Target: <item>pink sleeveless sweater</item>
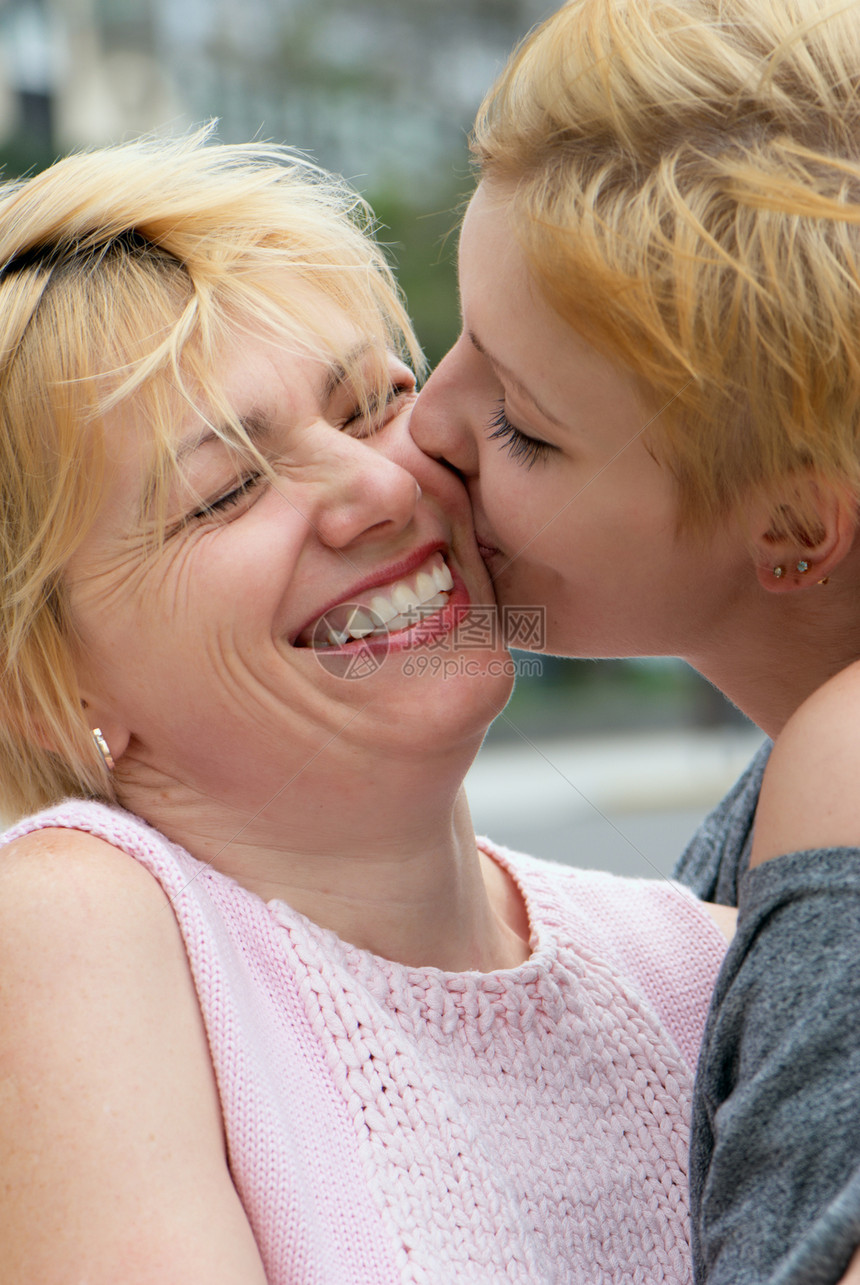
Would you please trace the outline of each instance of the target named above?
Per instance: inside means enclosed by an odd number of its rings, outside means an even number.
[[[532,956],[517,969],[486,974],[408,968],[357,950],[278,901],[267,904],[126,812],[76,800],[45,812],[9,830],[3,841],[48,825],[92,832],[140,861],[170,897],[187,949],[217,1077],[233,1179],[256,1237],[271,1285],[489,1285],[521,1281],[522,1285],[649,1285],[690,1282],[687,1200],[688,1107],[695,1061],[713,983],[726,946],[721,934],[688,892],[671,883],[631,880],[544,863],[482,843],[484,850],[511,873],[526,899],[532,931]]]

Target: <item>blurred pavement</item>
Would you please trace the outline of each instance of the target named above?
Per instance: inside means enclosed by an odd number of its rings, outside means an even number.
[[[739,776],[763,740],[761,731],[743,727],[558,739],[485,746],[465,781],[476,831],[515,849],[569,864],[643,877],[667,876],[701,820]]]

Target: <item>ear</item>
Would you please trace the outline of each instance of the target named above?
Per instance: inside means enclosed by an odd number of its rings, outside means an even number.
[[[810,476],[790,481],[778,495],[771,495],[756,505],[752,538],[757,575],[761,586],[772,593],[786,593],[818,584],[834,571],[852,548],[858,528],[857,500],[845,486]]]

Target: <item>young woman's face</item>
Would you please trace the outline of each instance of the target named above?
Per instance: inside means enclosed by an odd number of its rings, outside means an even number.
[[[703,541],[677,535],[677,494],[670,471],[651,453],[649,419],[632,379],[605,359],[547,305],[531,277],[506,216],[504,189],[481,184],[466,214],[460,245],[461,336],[422,391],[412,417],[411,433],[422,450],[451,464],[463,477],[470,493],[477,538],[501,604],[509,608],[537,605],[546,607],[544,649],[561,654],[587,656],[666,654],[689,656],[724,617],[725,607],[751,564],[740,534],[724,530]],[[541,645],[514,638],[518,646]]]
[[[200,417],[177,427],[186,478],[171,485],[166,539],[158,550],[146,549],[143,514],[153,454],[148,427],[119,412],[107,429],[108,472],[100,516],[67,570],[70,611],[80,641],[79,672],[83,692],[120,765],[127,760],[244,805],[263,798],[331,742],[327,762],[357,771],[377,755],[439,754],[446,745],[475,741],[508,696],[511,669],[501,645],[489,640],[458,661],[456,636],[460,614],[472,604],[493,603],[488,578],[474,541],[467,496],[452,473],[417,450],[406,431],[414,384],[410,371],[390,357],[390,397],[368,424],[342,366],[239,335],[225,359],[228,399],[276,470],[273,482],[238,460]],[[361,338],[338,313],[330,323],[343,329],[343,353],[360,346]]]

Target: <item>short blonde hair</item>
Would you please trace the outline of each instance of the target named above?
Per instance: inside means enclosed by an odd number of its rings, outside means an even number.
[[[93,521],[100,495],[103,415],[130,399],[151,425],[162,482],[169,473],[176,411],[201,402],[220,408],[218,348],[238,320],[323,357],[333,356],[323,314],[306,285],[346,312],[380,357],[357,380],[359,397],[374,398],[369,382],[386,380],[384,352],[391,349],[417,364],[421,357],[385,257],[371,236],[371,213],[353,191],[287,149],[214,144],[209,127],[178,140],[147,139],[71,156],[24,182],[0,185],[0,505],[2,509],[3,606],[0,621],[2,708],[0,715],[0,807],[6,820],[70,794],[112,798],[111,784],[81,705],[73,664],[74,629],[64,596],[63,569]],[[253,450],[228,408],[215,425],[238,450]]]
[[[571,0],[522,42],[483,104],[474,129],[473,150],[484,179],[503,184],[514,226],[546,298],[565,320],[642,379],[655,408],[665,407],[649,437],[679,482],[682,521],[703,528],[728,511],[739,511],[749,494],[808,470],[858,491],[860,407],[860,4],[852,0]]]

